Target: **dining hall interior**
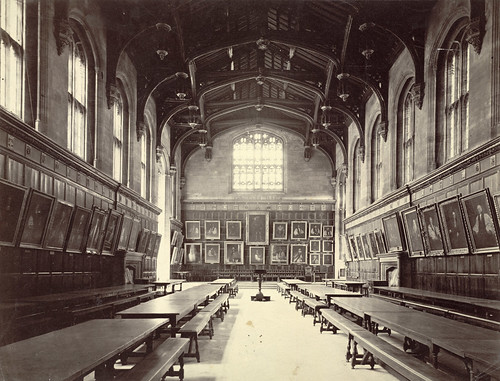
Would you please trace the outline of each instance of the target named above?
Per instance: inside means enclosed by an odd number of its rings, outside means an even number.
[[[500,184],[500,1],[495,0],[0,0],[0,380],[184,380],[209,381],[240,380],[500,380]]]

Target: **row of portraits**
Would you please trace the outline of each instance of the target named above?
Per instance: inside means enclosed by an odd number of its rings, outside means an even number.
[[[43,248],[51,250],[63,250],[70,253],[112,254],[117,250],[141,252],[151,256],[157,256],[162,235],[141,227],[140,220],[123,214],[113,209],[105,210],[95,207],[89,209],[71,204],[31,188],[29,189],[0,179],[0,245],[33,248]]]
[[[375,230],[367,233],[344,236],[346,240],[345,244],[346,250],[346,261],[361,260],[366,260],[375,258],[379,254],[387,252],[383,233],[379,230]]]
[[[317,252],[308,252],[308,244],[284,244],[278,243],[272,244],[268,247],[262,246],[249,246],[247,258],[245,262],[244,241],[226,241],[224,244],[223,263],[239,265],[247,263],[253,265],[262,265],[266,264],[266,248],[270,251],[268,258],[269,263],[273,265],[303,264],[318,265],[333,265],[333,254]],[[205,243],[203,249],[203,243],[185,243],[183,249],[173,248],[171,259],[171,264],[178,264],[182,263],[189,264],[217,264],[221,263],[221,244],[217,243]]]
[[[410,257],[445,255],[458,255],[497,252],[499,248],[499,226],[500,194],[492,197],[488,188],[465,196],[455,196],[424,207],[414,206],[399,213],[390,214],[382,219],[388,253],[393,252],[407,250]],[[355,237],[348,236],[348,245],[353,259],[361,259],[362,254],[360,248],[365,246],[363,240],[367,238],[363,235]],[[360,238],[361,244],[357,243]],[[354,238],[357,242],[352,242]]]
[[[290,240],[323,239],[333,238],[334,230],[333,225],[324,225],[319,222],[297,221],[292,221],[290,224],[290,233],[288,232],[289,222],[273,222],[272,240]],[[247,244],[262,245],[267,245],[269,242],[269,212],[248,212],[246,218],[245,240]],[[204,239],[209,240],[221,240],[221,230],[220,221],[216,220],[206,220],[204,223]],[[242,240],[242,221],[226,221],[225,232],[225,238],[228,240]],[[197,240],[202,238],[202,223],[199,221],[185,221],[185,227],[186,239],[191,240]]]

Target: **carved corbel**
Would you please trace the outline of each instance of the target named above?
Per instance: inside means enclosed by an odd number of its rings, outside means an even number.
[[[183,175],[180,179],[180,189],[183,189],[186,183],[186,179]]]
[[[170,177],[174,177],[176,175],[177,171],[177,169],[175,165],[171,165],[169,169],[169,175]]]
[[[357,153],[363,163],[364,163],[365,157],[365,147],[364,145],[360,145],[359,144]]]
[[[465,38],[467,42],[473,46],[474,51],[478,54],[480,54],[482,46],[483,38],[484,32],[483,34],[484,29],[482,17],[477,17],[472,20],[466,28],[465,33]]]
[[[107,85],[107,99],[108,109],[111,109],[115,103],[119,100],[119,92],[118,88],[115,83],[111,82],[110,81]]]
[[[384,139],[384,142],[388,141],[387,140],[388,129],[387,126],[387,122],[380,122],[378,126],[378,132],[380,136]]]
[[[137,137],[137,141],[141,141],[140,140],[145,133],[146,131],[146,125],[144,122],[140,121],[138,123],[137,121],[136,129]]]
[[[344,163],[341,165],[340,172],[343,176],[345,178],[349,177],[348,176],[348,168],[347,164]]]
[[[411,90],[411,94],[415,103],[419,109],[422,109],[423,102],[424,96],[425,82],[421,82],[419,83],[415,83],[412,88]]]
[[[160,144],[156,146],[156,161],[159,163],[163,155],[164,151],[164,147]]]
[[[330,182],[331,185],[333,189],[333,194],[335,194],[336,190],[337,182],[337,178],[335,177],[331,177]]]
[[[59,1],[55,3],[54,24],[54,35],[56,40],[56,44],[58,55],[61,55],[64,50],[65,46],[69,46],[73,40],[73,32],[70,26],[69,19],[68,3],[65,1]]]

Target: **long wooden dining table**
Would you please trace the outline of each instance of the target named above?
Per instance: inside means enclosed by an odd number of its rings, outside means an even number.
[[[114,362],[121,355],[131,350],[146,341],[148,353],[152,350],[153,336],[158,329],[169,322],[165,319],[136,319],[132,320],[112,319],[96,319],[0,347],[0,380],[5,381],[48,380],[82,380],[84,376],[95,370],[96,380],[111,380]]]
[[[353,292],[334,288],[322,285],[314,284],[298,284],[297,287],[298,290],[303,293],[318,300],[325,300],[330,307],[330,301],[332,297],[344,298],[346,297],[348,298],[353,297],[358,298],[362,296],[360,293]]]
[[[375,298],[364,297],[360,298],[334,298],[332,302],[339,312],[350,312],[363,320],[363,325],[376,333],[373,328],[380,325],[397,332],[404,336],[403,351],[412,348],[417,342],[429,348],[430,361],[437,369],[438,365],[438,355],[441,349],[461,359],[469,371],[472,380],[476,376],[474,366],[479,364],[485,372],[497,372],[500,368],[500,332],[465,323],[444,317],[420,311]]]
[[[116,316],[126,319],[159,318],[168,319],[170,326],[170,333],[172,337],[175,337],[177,330],[177,323],[184,317],[195,310],[198,306],[208,301],[209,298],[218,294],[224,286],[221,284],[203,284],[183,291],[156,298],[125,310],[118,312]]]

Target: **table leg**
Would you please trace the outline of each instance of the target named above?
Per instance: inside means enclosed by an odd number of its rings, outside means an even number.
[[[440,349],[441,348],[435,345],[432,345],[432,364],[437,370],[438,366],[438,354]]]
[[[174,316],[170,318],[171,330],[171,337],[174,338],[176,337],[176,317]]]

